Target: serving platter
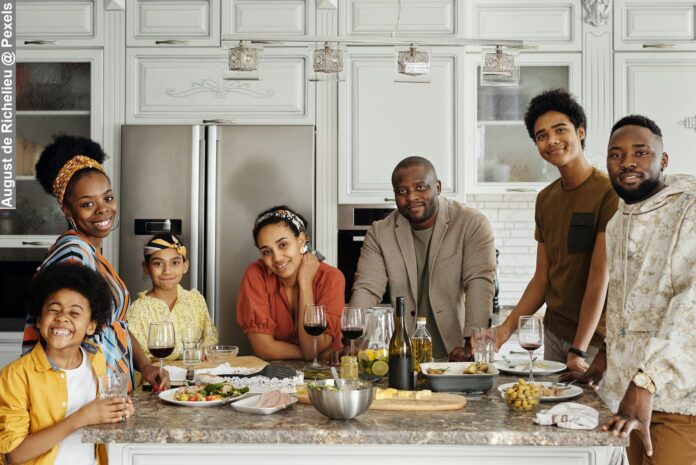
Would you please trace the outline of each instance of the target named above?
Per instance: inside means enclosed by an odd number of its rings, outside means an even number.
[[[583,393],[583,389],[578,386],[572,385],[560,391],[560,395],[556,396],[540,396],[540,400],[543,402],[553,402],[562,401],[576,397]],[[498,385],[498,389],[501,394],[502,395],[506,389],[513,387],[514,383],[507,383],[499,386]],[[534,384],[541,385],[547,388],[553,387],[554,383],[550,382],[536,382],[535,380]]]
[[[290,402],[283,406],[268,407],[266,408],[256,406],[257,402],[259,401],[260,395],[254,394],[243,399],[238,402],[235,402],[231,405],[234,410],[245,413],[262,414],[271,414],[279,411],[288,408],[298,402],[297,397],[290,397]]]
[[[174,398],[178,388],[175,388],[164,391],[159,394],[159,398],[169,403],[182,406],[193,407],[209,407],[237,401],[250,396],[250,393],[246,393],[236,397],[231,397],[208,401],[182,401]]]
[[[497,360],[493,365],[501,372],[517,375],[529,375],[529,370],[528,363],[521,359],[508,362],[504,360]],[[533,375],[546,375],[560,372],[566,369],[567,367],[564,363],[547,360],[536,360],[533,364]]]

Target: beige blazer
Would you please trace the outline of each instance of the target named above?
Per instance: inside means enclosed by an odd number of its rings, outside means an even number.
[[[429,297],[438,329],[448,352],[455,347],[464,346],[464,338],[471,335],[474,327],[487,327],[492,313],[492,301],[494,293],[495,247],[493,234],[489,223],[483,214],[458,202],[440,196],[437,216],[432,236],[428,259],[429,285]],[[397,210],[383,220],[374,222],[368,231],[362,248],[353,287],[350,305],[365,307],[374,306],[380,302],[388,284],[393,306],[397,296],[406,296],[407,327],[413,330],[416,316],[417,276],[415,249],[410,224]]]

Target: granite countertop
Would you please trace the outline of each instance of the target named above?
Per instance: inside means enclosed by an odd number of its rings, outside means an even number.
[[[628,438],[619,438],[598,430],[590,431],[565,430],[554,426],[539,426],[532,423],[535,414],[514,412],[505,405],[497,390],[499,384],[515,381],[513,377],[499,376],[493,388],[483,396],[470,397],[466,409],[446,412],[401,412],[369,410],[355,419],[348,421],[329,420],[309,405],[299,404],[271,415],[256,415],[236,412],[228,405],[203,408],[182,407],[166,403],[149,392],[138,391],[133,398],[136,411],[133,417],[121,424],[92,426],[83,429],[83,441],[99,443],[132,443],[323,444],[486,445],[551,446],[628,446]],[[591,406],[599,411],[601,424],[612,415],[595,392],[587,387],[584,393],[573,401]],[[550,408],[554,403],[542,403],[542,408]],[[555,376],[539,380],[556,380]]]

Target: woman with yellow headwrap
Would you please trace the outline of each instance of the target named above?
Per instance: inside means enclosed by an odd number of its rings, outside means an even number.
[[[134,367],[141,372],[143,379],[160,388],[168,388],[169,378],[166,370],[160,375],[159,369],[152,364],[137,342],[132,340],[128,331],[127,314],[130,302],[130,293],[116,271],[101,253],[102,242],[117,225],[117,205],[110,181],[101,164],[106,156],[99,144],[87,138],[62,135],[55,138],[53,143],[46,147],[36,165],[37,178],[44,190],[56,198],[68,224],[68,229],[51,247],[40,269],[55,263],[72,262],[86,266],[98,272],[106,279],[111,291],[114,305],[111,317],[95,335],[84,341],[83,346],[87,351],[94,352],[99,348],[104,354],[108,369],[127,374],[130,381],[129,391],[133,389]],[[28,353],[39,340],[35,319],[29,316],[25,326],[23,342],[23,354]]]
[[[181,358],[181,336],[183,328],[192,328],[194,332],[202,336],[204,348],[218,343],[218,333],[211,321],[205,299],[198,290],[184,290],[180,284],[189,267],[186,248],[175,235],[168,233],[160,233],[151,238],[144,248],[143,272],[152,280],[152,290],[140,292],[131,306],[129,314],[129,326],[131,333],[140,343],[143,348],[147,347],[149,324],[165,321],[170,321],[174,324],[176,341],[174,352],[166,359],[171,360]]]

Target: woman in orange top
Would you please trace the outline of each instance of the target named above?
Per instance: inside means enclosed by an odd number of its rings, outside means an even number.
[[[255,355],[265,360],[296,359],[310,360],[314,357],[312,337],[304,331],[303,322],[306,305],[323,304],[326,309],[327,330],[317,338],[317,350],[326,358],[335,350],[342,349],[340,320],[344,302],[345,279],[339,270],[319,261],[315,252],[310,250],[309,239],[305,233],[306,222],[300,215],[285,206],[278,206],[265,211],[258,216],[253,229],[255,243],[262,257],[248,266],[243,277],[237,301],[237,321],[247,335]]]

